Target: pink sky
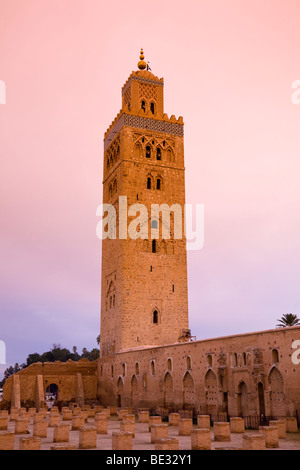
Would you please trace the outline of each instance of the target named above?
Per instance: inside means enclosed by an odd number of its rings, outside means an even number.
[[[101,244],[96,235],[96,209],[102,200],[102,176],[103,134],[121,107],[121,88],[136,65],[141,46],[154,74],[165,80],[165,112],[183,117],[185,124],[186,202],[205,205],[205,244],[201,251],[188,253],[190,328],[197,339],[273,328],[284,313],[300,314],[299,278],[300,266],[300,205],[299,182],[300,158],[300,106],[292,103],[292,82],[300,78],[300,5],[298,0],[241,0],[153,1],[147,5],[138,1],[62,0],[0,0],[0,79],[6,82],[6,105],[0,105],[1,198],[0,339],[7,343],[7,364],[23,363],[29,353],[46,351],[56,342],[66,347],[94,348],[100,326],[100,276]]]

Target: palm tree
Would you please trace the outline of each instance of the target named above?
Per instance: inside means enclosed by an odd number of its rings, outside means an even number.
[[[280,319],[276,320],[279,321],[279,324],[277,324],[277,327],[288,327],[300,325],[300,319],[295,315],[291,313],[287,313],[289,314],[284,314]]]

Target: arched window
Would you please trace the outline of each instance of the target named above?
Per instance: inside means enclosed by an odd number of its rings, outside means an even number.
[[[151,158],[151,148],[148,144],[146,147],[146,158]]]
[[[154,324],[158,324],[158,312],[159,311],[155,310],[153,312],[153,322]]]
[[[157,243],[155,239],[153,240],[152,241],[152,253],[156,253],[157,251]]]
[[[151,177],[148,177],[147,180],[147,189],[151,189],[152,182],[151,181]]]
[[[209,367],[210,366],[211,368],[212,364],[212,355],[209,354],[207,357],[207,362]]]
[[[157,178],[156,183],[156,188],[157,190],[161,190],[161,179],[159,178]]]
[[[126,374],[126,364],[124,363],[122,363],[122,372],[123,378]]]
[[[154,377],[155,373],[155,363],[152,359],[151,364],[151,373]]]
[[[172,369],[172,360],[169,358],[167,362],[167,367],[170,372]]]
[[[140,363],[136,362],[135,367],[135,371],[136,375],[139,375],[139,364]]]
[[[191,369],[191,357],[189,356],[188,355],[186,360],[187,364],[187,369]]]
[[[144,112],[146,109],[146,104],[144,100],[141,102],[141,108]]]
[[[247,361],[246,354],[244,351],[242,355],[243,361],[243,365],[246,366],[247,365]]]
[[[237,366],[237,355],[235,352],[233,355],[233,366]]]
[[[161,150],[159,146],[156,150],[156,158],[157,160],[161,160]]]
[[[152,113],[153,115],[155,111],[155,106],[154,102],[151,102],[150,105],[150,110]]]

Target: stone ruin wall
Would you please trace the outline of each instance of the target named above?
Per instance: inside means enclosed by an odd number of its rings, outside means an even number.
[[[204,340],[121,352],[112,357],[99,359],[98,397],[103,405],[131,406],[135,409],[148,408],[152,410],[169,410],[192,409],[196,412],[212,414],[225,411],[232,416],[246,415],[251,416],[259,416],[262,411],[265,416],[295,416],[297,411],[300,416],[300,365],[292,363],[292,342],[300,339],[300,326],[239,335],[208,340]]]

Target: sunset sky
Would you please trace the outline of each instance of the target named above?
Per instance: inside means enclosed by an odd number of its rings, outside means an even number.
[[[100,325],[101,242],[96,236],[96,210],[102,199],[103,134],[121,108],[121,89],[131,72],[136,69],[141,46],[154,74],[164,78],[165,113],[184,118],[185,128],[186,200],[192,204],[205,204],[205,241],[202,251],[188,251],[189,303],[190,327],[193,335],[200,339],[274,328],[284,313],[300,314],[300,105],[292,102],[292,83],[300,78],[300,0],[157,0],[147,3],[134,0],[107,2],[100,0],[0,0],[0,79],[6,83],[6,104],[0,104],[0,212],[1,216],[0,249],[0,339],[6,343],[7,364],[0,367],[0,375],[7,366],[24,362],[29,353],[48,351],[55,342],[71,350],[75,344],[79,350],[96,348]]]

